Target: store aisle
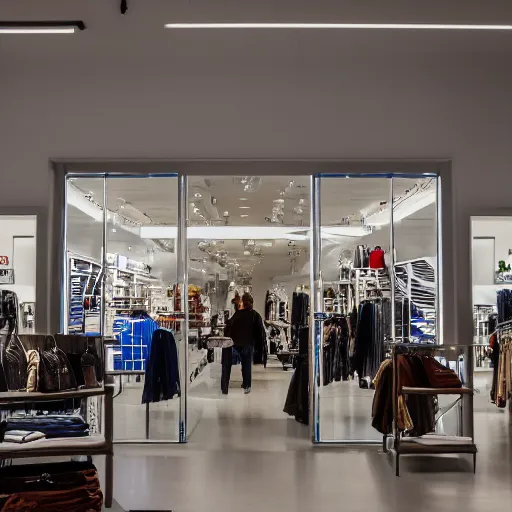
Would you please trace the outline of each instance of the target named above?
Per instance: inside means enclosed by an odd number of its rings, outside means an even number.
[[[287,451],[268,450],[264,441],[259,450],[251,439],[243,450],[234,430],[227,430],[226,437],[233,435],[235,444],[224,443],[223,450],[199,449],[197,445],[162,447],[117,447],[115,461],[115,496],[124,508],[171,509],[176,512],[241,512],[311,512],[353,511],[406,512],[434,512],[452,510],[471,512],[499,509],[512,500],[512,446],[505,415],[486,417],[480,415],[477,419],[480,452],[478,457],[477,474],[473,475],[470,460],[458,457],[403,459],[403,477],[396,478],[390,465],[390,458],[380,453],[377,448],[357,449],[329,447],[293,449],[289,443]]]
[[[245,396],[241,387],[241,373],[239,364],[233,368],[229,393],[227,396],[220,393],[220,383],[215,381],[216,387],[206,396],[200,388],[189,399],[189,446],[195,450],[259,450],[278,451],[302,449],[309,446],[309,434],[308,427],[295,422],[284,413],[283,409],[292,371],[283,371],[277,362],[270,362],[266,369],[259,365],[253,366],[253,379],[252,392]]]

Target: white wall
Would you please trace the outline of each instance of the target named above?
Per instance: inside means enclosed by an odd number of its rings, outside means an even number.
[[[446,321],[455,322],[460,340],[471,340],[470,234],[468,217],[483,210],[509,206],[512,159],[510,133],[512,114],[512,71],[508,65],[512,51],[511,34],[481,32],[297,31],[169,32],[160,27],[168,20],[256,19],[414,21],[451,21],[505,23],[512,21],[512,2],[467,0],[462,14],[459,1],[451,0],[412,3],[401,0],[357,2],[304,1],[262,2],[131,0],[128,16],[120,17],[117,2],[65,0],[9,0],[2,3],[1,14],[4,19],[27,19],[84,18],[89,30],[74,36],[2,37],[0,47],[1,74],[0,87],[0,173],[9,177],[9,186],[0,188],[0,205],[48,206],[50,200],[48,166],[49,158],[255,158],[410,159],[445,158],[452,161],[455,275],[447,275],[458,293],[457,312]]]
[[[5,289],[13,291],[17,294],[19,302],[35,302],[36,280],[36,220],[35,216],[0,216],[0,255],[9,257],[9,264],[0,266],[0,269],[14,269],[14,284],[0,285],[0,289]],[[32,238],[18,238],[15,243],[14,237],[34,237]]]
[[[480,217],[471,220],[472,237],[489,237],[494,238],[494,258],[486,258],[485,262],[473,259],[472,263],[473,273],[473,304],[496,304],[496,292],[501,289],[506,288],[512,288],[512,285],[497,285],[490,281],[486,278],[487,283],[483,284],[482,276],[484,269],[479,270],[480,266],[485,265],[494,271],[497,270],[499,261],[504,260],[507,264],[512,261],[509,256],[509,249],[512,249],[512,217]],[[489,273],[485,272],[486,276],[491,277]]]

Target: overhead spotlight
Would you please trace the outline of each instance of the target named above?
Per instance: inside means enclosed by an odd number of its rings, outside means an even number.
[[[194,195],[195,198],[202,198],[202,194],[198,192],[197,191]]]

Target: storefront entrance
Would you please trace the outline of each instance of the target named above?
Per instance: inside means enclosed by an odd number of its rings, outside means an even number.
[[[116,386],[114,437],[119,442],[190,442],[214,446],[244,436],[244,428],[261,438],[302,442],[309,438],[316,442],[382,442],[371,424],[372,380],[394,341],[442,343],[440,185],[438,167],[413,166],[404,174],[405,163],[379,173],[369,167],[346,166],[347,174],[329,172],[318,174],[323,165],[299,163],[283,165],[253,166],[232,163],[223,167],[218,164],[176,165],[178,172],[143,172],[143,166],[129,166],[129,171],[95,172],[90,165],[64,165],[57,181],[65,190],[65,220],[63,234],[61,328],[64,333],[106,336],[107,369]],[[245,394],[235,350],[227,396],[219,385],[226,366],[222,348],[208,341],[222,335],[242,294],[250,292],[265,329],[265,341],[254,346],[251,390]],[[176,354],[176,380],[172,399],[154,402],[145,375],[151,359],[153,332],[163,329]]]

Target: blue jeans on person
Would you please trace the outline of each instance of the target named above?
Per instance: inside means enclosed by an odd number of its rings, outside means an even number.
[[[252,365],[254,348],[251,346],[240,346],[238,347],[235,346],[222,349],[222,362],[221,389],[223,394],[228,394],[229,386],[234,351],[237,353],[241,361],[243,385],[244,389],[250,388],[252,383]]]

